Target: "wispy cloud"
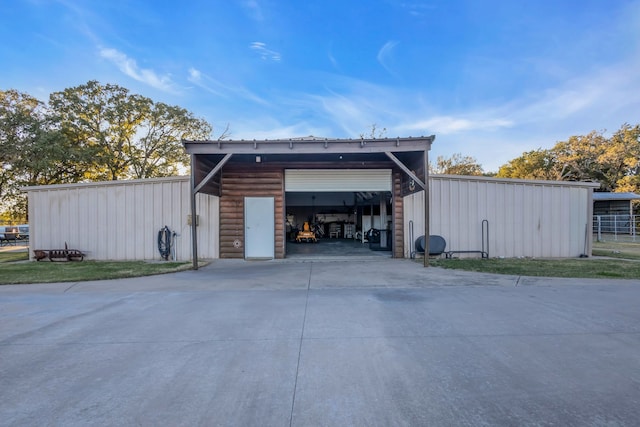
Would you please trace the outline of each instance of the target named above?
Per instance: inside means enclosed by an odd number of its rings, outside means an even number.
[[[250,44],[250,48],[255,52],[264,60],[269,60],[277,62],[281,61],[281,55],[280,53],[267,48],[265,43],[261,42],[254,42]]]
[[[543,120],[550,120],[559,121],[577,117],[588,118],[593,121],[593,128],[598,128],[598,122],[608,117],[618,116],[622,120],[629,120],[629,117],[624,117],[623,111],[632,111],[634,106],[640,108],[640,98],[630,95],[640,92],[640,77],[635,70],[640,69],[640,60],[633,60],[607,66],[568,80],[561,85],[549,88],[537,96],[525,102],[517,108],[517,117],[524,122],[533,122]]]
[[[241,139],[266,139],[289,138],[310,136],[323,137],[333,137],[332,131],[328,128],[313,125],[305,121],[289,125],[282,124],[280,121],[271,117],[261,116],[257,116],[250,119],[241,120],[234,123],[234,129],[240,129],[234,133],[234,138]]]
[[[236,97],[240,97],[262,105],[268,105],[268,102],[254,93],[242,86],[235,86],[227,84],[224,84],[217,80],[192,67],[188,71],[189,74],[187,78],[188,81],[214,95],[226,98]]]
[[[135,60],[129,57],[125,54],[113,48],[101,48],[99,52],[100,56],[114,63],[120,70],[124,74],[136,80],[158,89],[172,93],[176,92],[174,85],[169,75],[159,75],[154,71],[150,69],[140,68]]]
[[[430,11],[436,9],[435,5],[425,2],[404,2],[399,4],[402,9],[407,10],[409,14],[415,17],[422,17],[427,16]],[[391,4],[395,4],[395,2]]]
[[[262,12],[262,9],[260,5],[257,0],[244,0],[241,4],[248,14],[250,18],[256,21],[260,22],[264,20],[264,16]]]
[[[483,130],[496,130],[513,126],[513,122],[503,118],[483,117],[473,118],[469,118],[450,116],[437,116],[405,124],[401,124],[397,127],[412,131],[417,130],[435,132],[439,134],[452,134],[464,132]]]
[[[327,56],[330,62],[336,70],[340,70],[340,68],[338,62],[332,53],[332,52],[330,49],[327,54]]]
[[[398,41],[389,41],[384,44],[377,54],[377,59],[380,64],[391,74],[395,74],[391,67],[390,67],[389,63],[391,59],[394,48],[398,45]]]

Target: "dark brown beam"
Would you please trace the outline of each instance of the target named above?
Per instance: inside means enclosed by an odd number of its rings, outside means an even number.
[[[214,167],[196,187],[191,190],[194,194],[199,192],[220,170],[227,162],[233,155],[229,153]],[[197,156],[192,154],[192,170],[195,166],[193,161]]]
[[[419,185],[422,189],[425,189],[425,183],[420,180],[413,172],[396,157],[390,152],[385,152],[386,155],[399,167],[412,179],[416,182],[415,183]]]

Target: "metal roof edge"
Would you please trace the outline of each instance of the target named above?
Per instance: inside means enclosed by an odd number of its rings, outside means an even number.
[[[640,200],[640,195],[632,192],[622,192],[618,193],[614,192],[594,192],[594,200],[599,201],[614,201],[614,200],[618,201],[623,200],[621,201],[628,200]]]
[[[430,174],[430,178],[439,179],[449,179],[471,181],[480,181],[500,183],[522,184],[554,186],[565,186],[593,188],[599,188],[600,184],[596,182],[568,181],[544,180],[519,179],[515,178],[503,178],[482,176],[462,175]]]
[[[105,186],[132,185],[141,184],[145,184],[157,182],[175,182],[190,181],[190,176],[172,176],[170,177],[149,178],[126,180],[98,181],[76,183],[56,184],[32,186],[20,187],[19,189],[26,192],[33,191],[42,191],[72,188],[81,188]]]
[[[308,154],[330,152],[370,152],[421,151],[425,149],[429,150],[435,139],[435,135],[416,137],[374,138],[367,139],[357,138],[344,139],[332,138],[297,139],[295,138],[254,140],[221,140],[217,141],[209,140],[181,140],[182,144],[188,154],[222,154],[226,153],[239,154],[256,154],[260,153],[279,154],[294,152],[303,152]]]

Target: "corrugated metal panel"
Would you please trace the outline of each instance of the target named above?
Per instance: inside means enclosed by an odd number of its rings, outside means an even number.
[[[290,192],[316,191],[320,192],[327,191],[355,192],[362,191],[392,191],[391,169],[338,169],[334,170],[330,169],[312,170],[289,169],[285,171],[285,191]]]
[[[157,247],[157,232],[165,225],[178,234],[176,244],[178,260],[189,260],[191,256],[191,236],[187,218],[190,213],[190,188],[189,179],[185,177],[175,177],[170,179],[100,183],[34,188],[29,189],[30,228],[32,249],[51,249],[64,247],[65,242],[71,247],[86,251],[89,259],[108,260],[139,260],[160,258]],[[199,220],[198,234],[199,256],[203,258],[218,258],[219,201],[217,197],[200,194],[196,197]]]
[[[591,188],[587,186],[561,185],[554,183],[549,184],[485,179],[481,180],[438,177],[430,179],[430,234],[442,235],[447,242],[447,250],[480,250],[482,246],[482,220],[489,220],[489,248],[491,257],[575,257],[585,252],[585,228],[589,222],[588,216]],[[414,238],[424,234],[423,212],[424,202],[424,191],[404,197],[404,211],[405,233],[409,235],[409,220],[414,222]],[[408,238],[405,245],[405,256],[409,255],[411,248]],[[591,244],[587,241],[587,253]]]

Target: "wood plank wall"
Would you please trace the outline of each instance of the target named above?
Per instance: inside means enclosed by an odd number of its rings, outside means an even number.
[[[249,167],[241,165],[229,165],[223,169],[221,178],[220,219],[220,258],[244,258],[245,243],[244,230],[244,197],[275,197],[275,214],[273,219],[275,224],[275,257],[279,259],[284,258],[285,254],[284,229],[284,175],[282,167],[272,167],[260,165],[253,165]],[[241,243],[238,247],[234,246],[236,239]]]

